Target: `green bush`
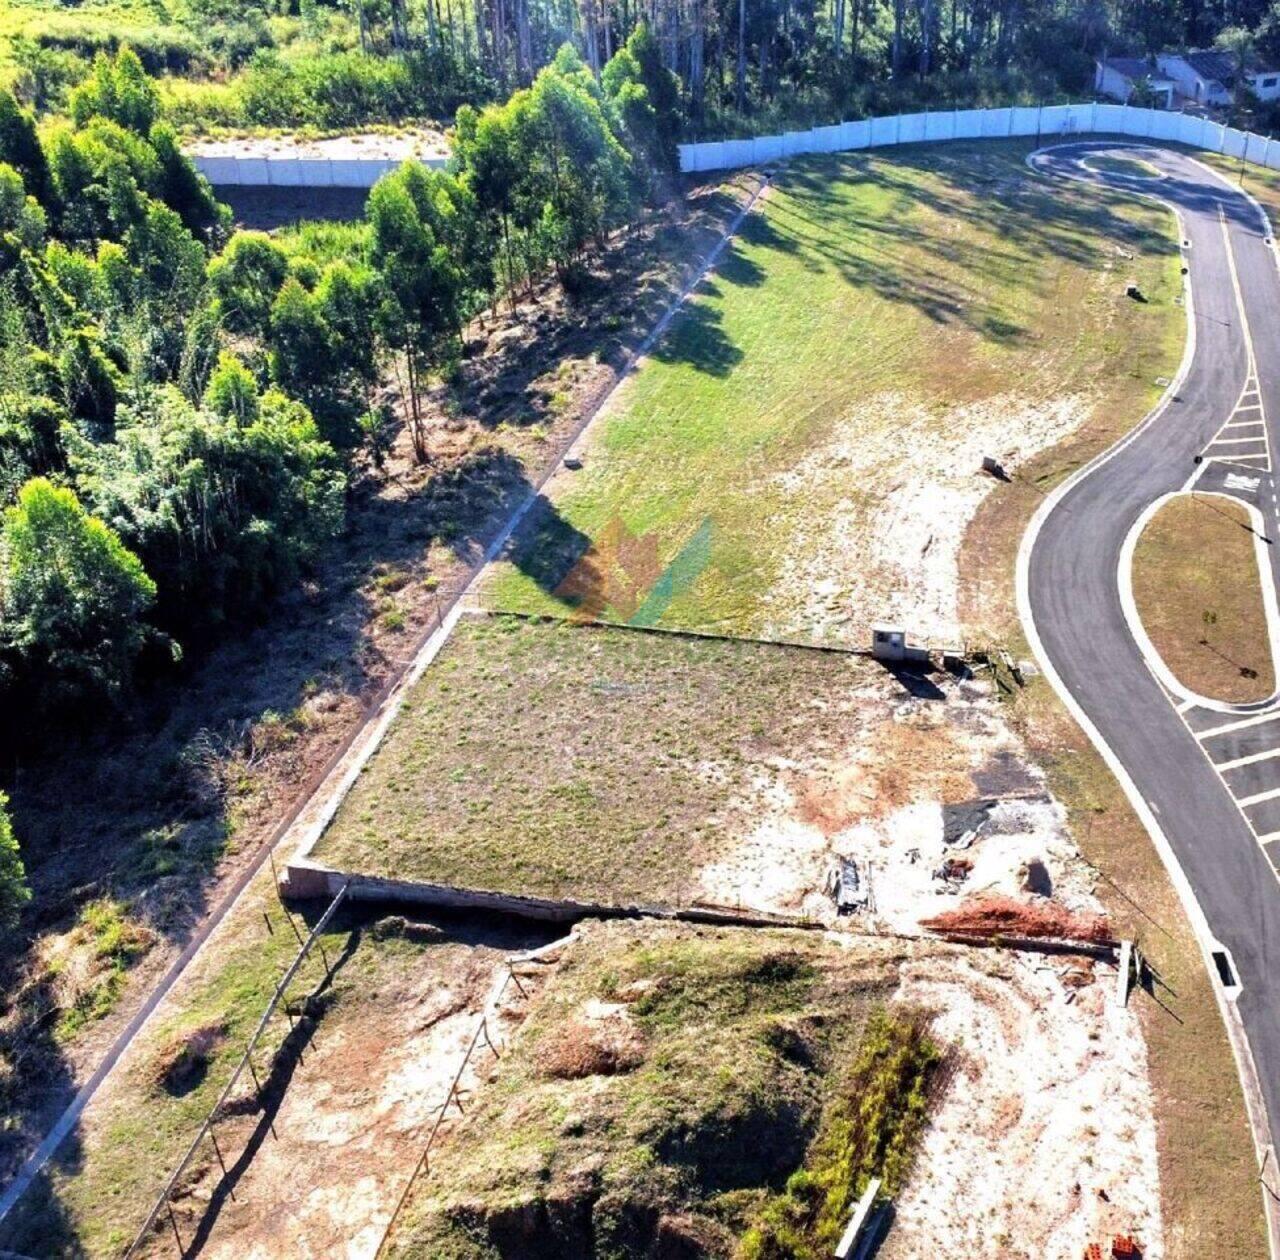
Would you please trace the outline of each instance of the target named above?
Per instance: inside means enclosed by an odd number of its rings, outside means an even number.
[[[905,1181],[927,1116],[930,1081],[941,1059],[941,1051],[927,1035],[924,1016],[881,1012],[869,1021],[853,1065],[843,1081],[838,1096],[828,1107],[804,1168],[791,1175],[783,1193],[772,1197],[742,1241],[740,1260],[822,1260],[831,1255],[846,1226],[850,1211],[873,1177],[881,1178],[881,1193],[887,1197],[896,1194]]]

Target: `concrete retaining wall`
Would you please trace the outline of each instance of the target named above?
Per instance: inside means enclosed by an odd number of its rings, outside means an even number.
[[[481,910],[551,922],[575,922],[584,918],[662,918],[712,924],[757,927],[790,927],[820,930],[825,925],[813,918],[700,904],[670,905],[581,901],[569,898],[556,899],[494,892],[432,883],[378,877],[334,870],[306,858],[295,857],[287,864],[281,882],[281,893],[295,898],[329,898],[345,887],[349,900],[379,903],[401,903],[437,909]]]
[[[237,156],[192,154],[191,158],[197,169],[214,185],[235,186],[324,187],[371,188],[383,174],[398,167],[405,158],[337,158],[301,156]],[[418,159],[426,166],[440,168],[445,166],[446,158]]]
[[[1171,141],[1280,169],[1280,142],[1189,115],[1117,104],[1090,103],[1052,106],[946,111],[888,116],[745,140],[713,141],[679,146],[682,172],[710,171],[765,164],[798,154],[840,152],[928,141],[981,138],[1040,137],[1046,142],[1079,134],[1108,133],[1147,139]]]

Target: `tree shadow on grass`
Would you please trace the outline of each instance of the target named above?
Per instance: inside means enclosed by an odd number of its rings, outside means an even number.
[[[1024,167],[1025,145],[989,143],[954,145],[943,155],[924,149],[810,159],[793,164],[780,183],[779,194],[768,202],[768,214],[816,266],[834,268],[846,281],[895,303],[913,306],[937,323],[967,325],[985,339],[1007,345],[1021,343],[1031,331],[1011,319],[1007,311],[974,293],[992,276],[1019,274],[1024,284],[1035,286],[1034,264],[1062,259],[1097,269],[1107,240],[1124,240],[1158,256],[1177,252],[1173,239],[1134,223],[1118,209],[1133,199],[1109,200],[1094,189],[1045,182]],[[975,229],[962,239],[911,213],[916,207]],[[864,206],[849,198],[848,186],[873,183],[881,194]]]
[[[729,339],[722,326],[723,316],[719,309],[703,301],[694,301],[683,310],[667,334],[651,353],[651,357],[666,364],[687,364],[700,372],[719,378],[727,377],[744,356],[742,350]]]

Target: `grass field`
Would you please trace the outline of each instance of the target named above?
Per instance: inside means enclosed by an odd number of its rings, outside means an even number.
[[[799,767],[822,751],[843,747],[857,728],[857,694],[885,679],[883,671],[858,657],[741,642],[713,641],[500,616],[463,621],[405,706],[314,852],[314,859],[340,870],[498,891],[618,903],[687,901],[697,890],[697,873],[750,828],[754,781],[780,760]]]
[[[620,389],[598,426],[581,471],[562,473],[485,592],[491,606],[671,626],[861,641],[868,621],[898,606],[922,628],[954,633],[956,618],[947,547],[984,490],[978,471],[983,453],[1018,458],[1111,415],[1138,415],[1156,395],[1155,377],[1175,363],[1182,334],[1178,266],[1164,210],[1079,187],[1044,184],[1023,166],[1029,144],[1012,142],[929,147],[792,162],[714,276],[641,369]],[[1123,284],[1134,276],[1153,299],[1148,307],[1125,301]]]
[[[1156,650],[1175,677],[1195,693],[1219,700],[1241,703],[1266,699],[1276,687],[1260,583],[1251,517],[1244,508],[1221,497],[1190,494],[1173,498],[1154,515],[1138,540],[1133,559],[1133,590],[1139,614]]]

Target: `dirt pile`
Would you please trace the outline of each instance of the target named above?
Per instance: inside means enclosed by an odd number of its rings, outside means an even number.
[[[1021,901],[1002,895],[982,894],[967,899],[957,907],[921,921],[924,928],[947,936],[969,938],[991,938],[1012,937],[1074,941],[1103,945],[1115,943],[1109,923],[1104,915],[1069,910],[1044,898]]]
[[[629,1072],[639,1066],[644,1057],[644,1041],[624,1008],[617,1004],[617,1009],[589,1011],[584,1017],[567,1022],[542,1050],[540,1061],[543,1072],[549,1077],[571,1080]],[[597,1003],[600,1007],[616,1005]]]

